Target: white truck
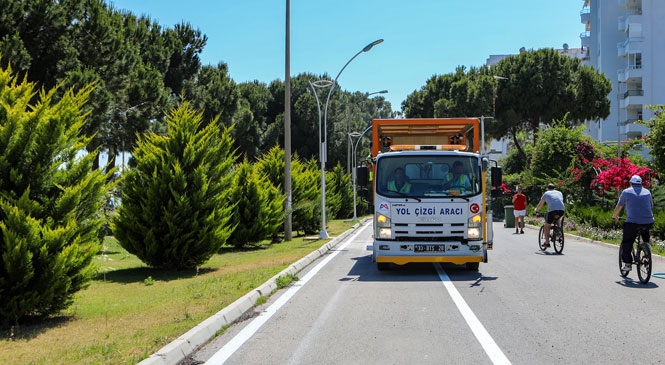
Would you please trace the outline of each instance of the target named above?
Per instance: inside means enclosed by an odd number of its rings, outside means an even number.
[[[481,152],[482,145],[481,136],[482,121],[478,118],[439,118],[435,119],[373,119],[372,132],[372,147],[370,172],[357,174],[372,185],[366,195],[374,210],[372,256],[379,270],[389,269],[392,264],[403,265],[409,263],[434,262],[464,264],[468,270],[478,270],[480,262],[488,262],[488,252],[493,246],[492,215],[489,207],[491,182],[500,186],[501,172],[499,167],[490,167],[490,159]],[[396,173],[405,175],[404,181],[394,177]]]

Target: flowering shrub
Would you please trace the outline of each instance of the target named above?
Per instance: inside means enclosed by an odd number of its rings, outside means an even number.
[[[601,159],[594,159],[592,162],[593,167],[598,173],[596,177],[591,184],[592,189],[600,189],[606,191],[614,189],[618,190],[627,188],[630,184],[629,181],[632,175],[639,175],[643,180],[643,185],[647,187],[651,186],[651,179],[656,177],[656,172],[646,167],[640,167],[632,164],[629,158],[613,158],[609,160]]]

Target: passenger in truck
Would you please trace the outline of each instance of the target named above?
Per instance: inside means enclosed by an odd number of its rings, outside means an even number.
[[[399,167],[395,169],[392,179],[388,181],[387,186],[387,190],[395,192],[406,193],[410,192],[411,188],[411,184],[408,181],[408,179],[405,174],[403,168]]]

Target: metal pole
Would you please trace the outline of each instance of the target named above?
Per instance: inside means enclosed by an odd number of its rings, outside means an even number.
[[[321,137],[321,169],[322,179],[321,183],[322,203],[322,217],[320,238],[330,238],[325,230],[326,222],[326,215],[325,206],[326,194],[325,171],[325,162],[327,159],[327,117],[330,98],[337,84],[337,80],[346,67],[360,54],[371,50],[374,46],[383,42],[383,39],[379,39],[365,46],[362,50],[358,52],[348,61],[346,63],[338,73],[333,81],[328,94],[325,105],[324,118],[324,124],[323,133]],[[318,97],[317,102],[318,104]]]
[[[325,167],[324,144],[321,142],[323,134],[324,134],[322,126],[321,111],[321,107],[318,95],[316,91],[316,87],[325,87],[333,85],[329,80],[318,80],[313,83],[309,82],[310,86],[314,93],[317,104],[318,113],[319,121],[319,151],[321,170],[321,179],[322,195],[321,206],[322,212],[321,225],[321,229],[319,238],[330,238],[326,230],[325,217],[325,171]]]
[[[354,163],[353,172],[352,179],[353,177],[353,201],[354,213],[352,221],[358,220],[357,213],[357,176],[356,172],[357,162],[357,148],[359,143],[362,138],[372,127],[370,124],[363,132],[359,134],[356,132],[354,133],[358,134],[358,138],[355,143],[353,147],[353,159]],[[353,133],[349,135],[350,138]]]
[[[617,165],[620,169],[621,165],[621,139],[620,134],[621,136],[620,129],[621,124],[620,121],[620,109],[621,111],[620,102],[620,92],[621,86],[620,88],[621,83],[619,80],[617,83]]]
[[[292,200],[291,177],[291,114],[290,110],[291,102],[290,59],[290,0],[286,0],[286,22],[285,26],[286,30],[285,37],[285,94],[284,133],[285,164],[284,179],[284,192],[286,197],[284,205],[286,215],[284,223],[284,241],[292,241]]]

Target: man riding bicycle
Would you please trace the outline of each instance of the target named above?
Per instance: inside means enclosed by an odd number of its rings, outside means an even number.
[[[544,234],[545,242],[544,246],[549,246],[549,241],[551,225],[557,218],[563,216],[565,209],[562,192],[556,190],[554,185],[551,183],[547,185],[547,191],[542,195],[541,199],[535,208],[536,213],[540,209],[543,204],[547,203],[547,214],[545,217]]]
[[[653,208],[653,199],[650,191],[642,186],[642,177],[635,175],[630,178],[631,187],[623,190],[615,207],[612,218],[616,221],[619,219],[618,214],[625,205],[627,217],[623,225],[623,236],[620,248],[621,256],[624,263],[622,270],[627,271],[631,270],[632,257],[631,252],[633,243],[637,236],[639,227],[647,228],[641,231],[642,238],[645,243],[648,243],[650,238],[650,230],[654,223]]]

